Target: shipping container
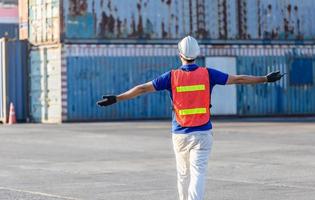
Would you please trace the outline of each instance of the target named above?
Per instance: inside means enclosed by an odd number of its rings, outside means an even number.
[[[31,120],[38,122],[61,122],[61,45],[54,46],[44,47],[40,47],[33,49],[30,53],[30,68],[29,77],[30,81],[29,88],[30,110]]]
[[[163,43],[173,43],[184,36],[190,34],[204,42],[213,42],[213,40],[232,40],[245,40],[253,42],[263,40],[280,40],[293,41],[297,40],[312,41],[315,37],[315,26],[313,22],[315,5],[315,1],[311,0],[217,0],[208,1],[204,0],[189,0],[185,1],[175,0],[103,0],[99,1],[91,0],[51,0],[47,1],[29,0],[21,0],[20,5],[22,18],[28,15],[28,23],[29,39],[32,44],[49,44],[61,42],[72,43],[140,42]],[[21,28],[25,31],[25,19]]]
[[[20,5],[20,8],[23,9],[28,8],[27,15],[28,13],[28,31],[29,41],[33,44],[54,44],[60,42],[60,34],[61,36],[60,26],[62,18],[63,18],[60,12],[60,0],[50,0],[46,1],[30,0],[26,0],[22,2],[27,6]],[[26,15],[24,11],[21,14]]]
[[[19,37],[19,25],[16,23],[13,24],[9,23],[0,23],[0,38],[4,37],[12,39],[18,39]]]
[[[24,40],[24,39],[28,39],[28,6],[28,0],[18,0],[19,19],[19,39]]]
[[[9,41],[3,38],[0,41],[0,105],[0,120],[5,124],[9,113],[9,105],[11,102],[14,104],[15,108],[16,117],[18,121],[26,121],[28,116],[27,101],[27,68],[27,64],[28,46],[26,41]]]
[[[176,45],[149,45],[115,44],[91,45],[65,44],[61,45],[34,47],[31,51],[30,73],[31,91],[31,115],[34,120],[40,122],[89,121],[124,119],[152,119],[171,118],[171,106],[169,98],[165,92],[147,95],[106,108],[98,108],[95,103],[103,94],[117,94],[137,84],[149,81],[166,71],[180,66]],[[278,69],[288,74],[280,83],[263,84],[256,87],[250,86],[216,86],[213,92],[212,101],[214,115],[238,115],[245,116],[256,115],[294,115],[315,114],[314,91],[314,77],[311,72],[314,72],[315,45],[201,45],[201,54],[197,64],[218,69],[230,74],[241,73],[259,75],[264,75],[268,72]],[[300,73],[302,68],[311,74],[304,78]],[[304,104],[304,108],[298,107],[298,105]],[[229,102],[221,101],[229,98]]]

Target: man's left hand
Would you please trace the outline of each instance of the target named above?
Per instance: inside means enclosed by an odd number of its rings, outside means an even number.
[[[267,75],[266,74],[267,82],[274,82],[279,80],[286,74],[280,74],[280,71],[275,71],[273,72],[272,72]]]

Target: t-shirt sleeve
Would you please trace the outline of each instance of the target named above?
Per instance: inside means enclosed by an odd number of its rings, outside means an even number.
[[[159,76],[152,81],[154,87],[156,91],[166,90],[170,90],[171,88],[171,71],[169,71]]]
[[[220,85],[225,85],[227,82],[228,78],[228,74],[215,69],[209,68],[208,69],[210,76],[210,82],[213,86],[217,84]]]

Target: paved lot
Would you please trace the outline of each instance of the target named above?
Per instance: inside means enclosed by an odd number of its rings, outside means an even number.
[[[175,163],[171,143],[170,126],[169,122],[113,122],[111,123],[89,123],[54,125],[27,124],[12,126],[0,126],[0,199],[47,200],[74,199],[94,200],[98,199],[107,200],[175,200],[177,195],[176,190]],[[206,192],[206,200],[315,200],[315,122],[226,122],[222,121],[214,123],[215,142],[209,167]]]

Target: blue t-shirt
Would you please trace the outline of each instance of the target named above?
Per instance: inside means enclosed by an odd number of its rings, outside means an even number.
[[[183,127],[178,124],[176,120],[174,112],[172,112],[172,132],[175,133],[188,133],[196,131],[204,131],[212,129],[212,125],[210,119],[209,122],[204,125],[195,127]],[[169,91],[169,94],[172,101],[171,79],[171,71],[169,71],[161,75],[152,81],[154,87],[156,91],[166,90]],[[227,81],[228,77],[228,74],[219,71],[214,69],[208,68],[207,68],[209,73],[210,79],[210,94],[211,94],[213,87],[217,84],[221,85],[225,85]],[[179,69],[186,71],[193,71],[197,69],[199,67],[195,64],[191,64],[187,65],[182,65]]]

